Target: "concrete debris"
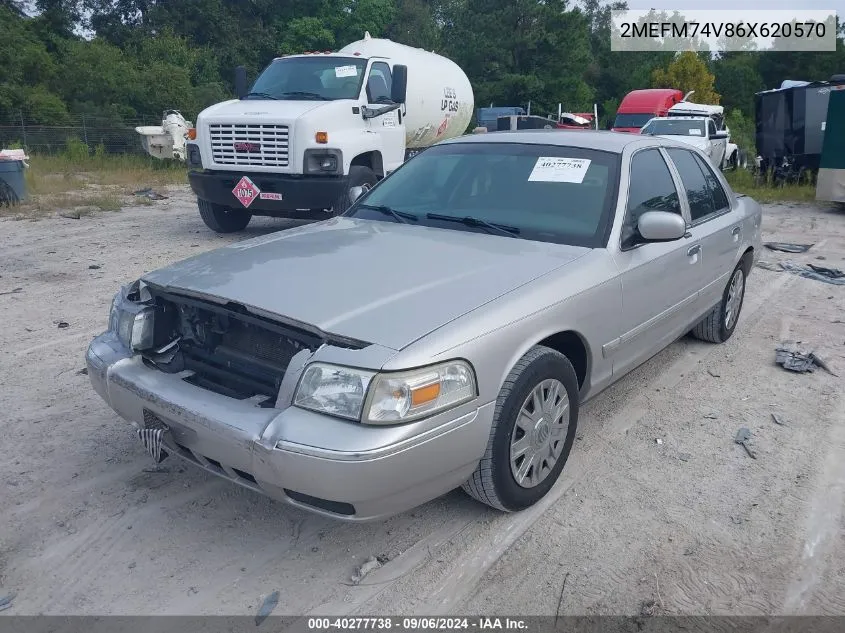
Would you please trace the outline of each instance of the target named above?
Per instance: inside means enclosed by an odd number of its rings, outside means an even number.
[[[640,615],[644,617],[650,617],[654,616],[657,612],[659,608],[655,600],[649,600],[642,602],[641,607]]]
[[[280,591],[274,591],[274,592],[265,597],[261,606],[258,612],[255,616],[255,625],[258,626],[271,614],[278,604],[280,596]]]
[[[771,417],[774,423],[780,426],[787,426],[783,421],[779,419],[779,418],[776,414],[772,413],[771,412]]]
[[[749,429],[745,427],[741,427],[738,431],[735,437],[735,443],[740,444],[745,450],[749,457],[756,460],[756,454],[752,450],[748,444],[751,436],[751,433]]]
[[[791,253],[802,253],[807,251],[815,244],[798,244],[792,243],[768,242],[763,245],[770,250]]]
[[[133,192],[135,196],[147,198],[151,200],[161,200],[169,198],[163,195],[156,192],[151,188],[148,188]]]
[[[0,596],[0,611],[3,611],[7,609],[11,608],[13,602],[16,596],[15,592]]]
[[[351,578],[352,583],[355,585],[359,584],[369,573],[381,567],[382,563],[374,556],[370,556],[354,573]]]
[[[845,285],[845,272],[838,269],[819,266],[812,264],[800,264],[788,261],[774,263],[761,261],[757,263],[758,267],[778,272],[787,271],[802,277],[835,285]]]
[[[775,362],[787,370],[799,373],[813,372],[817,366],[823,369],[832,375],[837,376],[824,361],[813,351],[807,352],[803,352],[796,348],[786,346],[782,346],[775,349],[776,355]]]

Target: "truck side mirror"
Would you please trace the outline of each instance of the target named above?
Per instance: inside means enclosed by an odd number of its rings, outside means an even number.
[[[235,86],[235,92],[238,99],[245,97],[248,91],[247,84],[247,74],[245,66],[239,66],[235,68],[235,76],[234,80]]]
[[[405,103],[406,99],[407,81],[407,66],[403,65],[395,65],[392,72],[391,99],[394,103]]]

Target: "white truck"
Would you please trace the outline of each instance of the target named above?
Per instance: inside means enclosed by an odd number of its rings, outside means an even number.
[[[668,117],[707,117],[712,120],[718,139],[718,153],[722,153],[721,161],[716,164],[722,169],[745,169],[747,165],[747,153],[730,140],[730,131],[726,125],[723,106],[691,103],[685,100],[693,93],[691,92],[686,95],[684,100],[670,107],[668,111]],[[724,133],[724,139],[721,138]]]
[[[335,52],[313,52],[275,58],[247,91],[243,69],[236,79],[238,98],[213,105],[197,115],[196,127],[189,131],[186,151],[190,185],[197,197],[200,214],[208,228],[226,234],[244,229],[253,215],[305,219],[325,219],[345,211],[355,193],[372,186],[404,162],[408,156],[435,143],[464,134],[474,112],[474,96],[468,77],[454,62],[436,54],[379,38],[365,37]]]

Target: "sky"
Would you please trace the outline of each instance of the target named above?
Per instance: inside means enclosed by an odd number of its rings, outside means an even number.
[[[783,10],[793,9],[799,5],[801,9],[814,10],[835,10],[841,20],[845,15],[845,0],[803,0],[799,2],[792,0],[711,0],[704,2],[697,0],[628,0],[629,9],[687,9],[709,10],[728,9],[751,9],[772,10],[779,9]]]

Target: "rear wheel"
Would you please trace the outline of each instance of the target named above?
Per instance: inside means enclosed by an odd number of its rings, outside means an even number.
[[[346,185],[333,206],[332,210],[334,215],[338,215],[347,210],[352,203],[349,197],[350,190],[355,187],[360,186],[366,191],[376,184],[378,180],[376,173],[369,167],[358,165],[352,165],[350,170]]]
[[[200,199],[198,199],[198,206],[201,217],[207,226],[214,231],[220,233],[230,233],[242,230],[248,225],[251,219],[252,215],[245,210],[235,209],[216,204]]]
[[[476,470],[463,487],[469,495],[481,502],[503,511],[518,511],[533,505],[547,494],[558,478],[568,458],[576,432],[579,404],[577,377],[571,364],[565,356],[547,347],[537,346],[527,352],[510,372],[497,399],[493,422],[486,450]]]
[[[746,274],[742,260],[735,268],[723,293],[722,301],[700,322],[692,330],[693,337],[713,343],[723,343],[731,337],[737,325],[744,298]]]

